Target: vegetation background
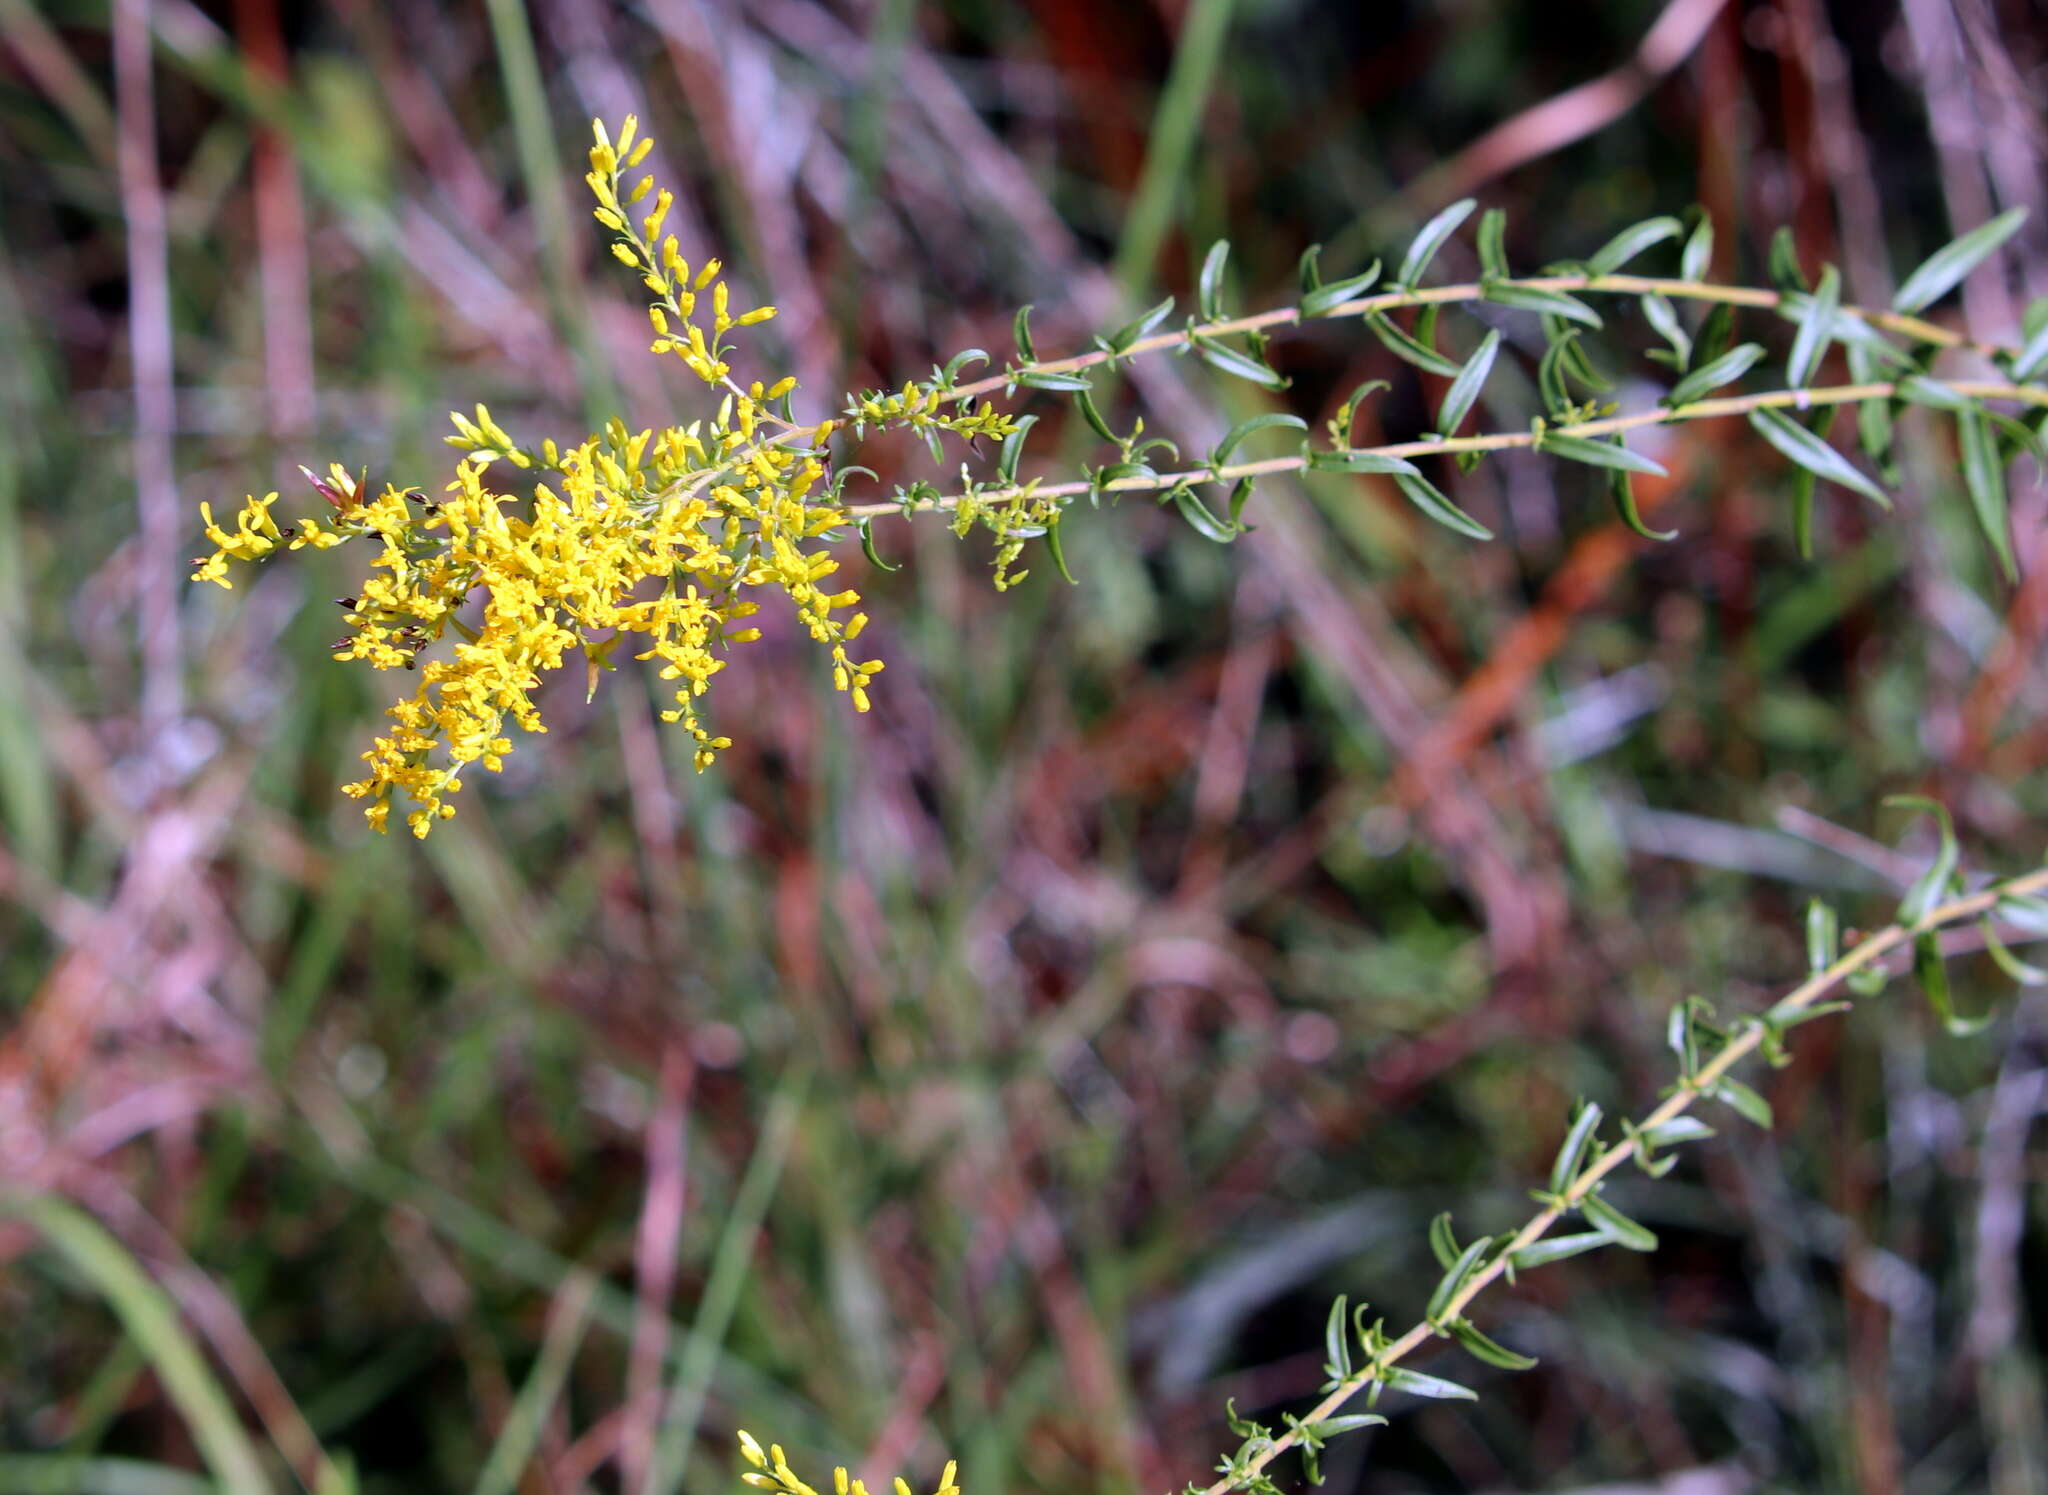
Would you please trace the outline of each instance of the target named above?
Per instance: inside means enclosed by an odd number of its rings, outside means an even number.
[[[2021,204],[2035,219],[1945,315],[1995,339],[2048,284],[2048,23],[2028,0],[1310,3],[1306,0],[663,0],[304,5],[277,0],[0,0],[0,1178],[94,1214],[175,1301],[235,1405],[310,1486],[334,1457],[369,1491],[638,1489],[663,1437],[691,1493],[729,1489],[736,1425],[782,1439],[801,1466],[930,1479],[956,1454],[971,1493],[1159,1491],[1202,1477],[1228,1440],[1222,1404],[1270,1416],[1314,1393],[1324,1308],[1345,1291],[1408,1323],[1435,1278],[1423,1226],[1445,1207],[1478,1231],[1519,1221],[1579,1092],[1639,1105],[1669,1078],[1662,1017],[1689,990],[1751,1008],[1803,971],[1798,912],[1812,889],[1879,923],[1927,850],[1887,845],[1886,792],[1938,794],[1986,867],[2034,862],[2044,822],[2048,489],[2016,485],[2017,588],[1986,566],[1942,430],[1908,443],[1895,519],[1822,492],[1819,560],[1793,555],[1783,464],[1733,420],[1658,432],[1671,479],[1638,490],[1683,540],[1649,547],[1613,521],[1596,474],[1534,458],[1491,461],[1455,490],[1504,540],[1474,546],[1429,525],[1369,479],[1268,484],[1229,551],[1142,503],[1068,523],[1075,589],[1046,566],[1005,596],[935,523],[881,530],[900,575],[862,574],[887,670],[872,715],[853,720],[800,642],[774,633],[721,681],[722,767],[698,778],[631,673],[584,705],[579,675],[548,702],[554,726],[427,844],[372,838],[339,794],[382,697],[324,654],[349,555],[263,571],[230,596],[185,587],[199,501],[303,485],[297,462],[436,486],[446,410],[483,399],[513,428],[575,437],[611,409],[656,424],[688,393],[648,359],[636,289],[607,258],[576,186],[587,118],[637,111],[658,139],[686,256],[726,255],[812,398],[914,375],[966,345],[1002,349],[1019,303],[1054,351],[1191,282],[1208,241],[1231,237],[1238,306],[1285,303],[1309,242],[1342,275],[1461,194],[1506,207],[1516,265],[1587,254],[1624,223],[1701,201],[1722,225],[1720,278],[1753,278],[1780,223],[1866,303],[1950,235]],[[1673,1178],[1618,1194],[1667,1244],[1549,1268],[1491,1306],[1488,1330],[1545,1362],[1334,1449],[1335,1490],[2048,1491],[2045,1161],[2027,1137],[2048,1096],[2039,995],[1971,1043],[1944,1038],[1898,993],[1846,1023],[1815,1025],[1769,1087],[1780,1130],[1696,1149]],[[198,1491],[192,1431],[102,1299],[24,1226],[0,1224],[0,1488]],[[1316,421],[1363,377],[1390,376],[1387,430],[1422,430],[1435,397],[1356,326],[1321,324],[1276,346],[1290,410]],[[1189,362],[1140,369],[1125,412],[1196,446],[1254,406]],[[939,476],[909,447],[868,451],[886,477]]]

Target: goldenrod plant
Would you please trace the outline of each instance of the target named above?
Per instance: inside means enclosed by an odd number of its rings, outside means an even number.
[[[1653,541],[1630,484],[1664,469],[1626,439],[1652,427],[1737,415],[1799,471],[1790,522],[1801,552],[1811,554],[1816,485],[1839,486],[1883,508],[1898,413],[1920,406],[1953,421],[1972,515],[2002,573],[2014,573],[2004,471],[2019,454],[2047,463],[2040,412],[2048,408],[2048,298],[2027,310],[2020,347],[1980,345],[1922,316],[2019,228],[2017,210],[1955,240],[1907,276],[1889,309],[1845,304],[1833,266],[1810,279],[1782,233],[1770,258],[1770,288],[1710,282],[1714,230],[1704,216],[1654,218],[1627,228],[1586,259],[1517,275],[1505,260],[1502,214],[1479,215],[1476,281],[1429,284],[1437,253],[1477,207],[1462,200],[1432,218],[1398,261],[1325,280],[1314,249],[1302,259],[1297,303],[1243,316],[1226,306],[1227,244],[1208,251],[1181,326],[1170,298],[1070,356],[1040,356],[1025,307],[1014,320],[1015,353],[999,366],[976,348],[893,390],[852,392],[826,411],[802,411],[792,378],[743,367],[741,333],[772,318],[773,307],[737,308],[717,260],[693,268],[662,229],[672,198],[643,168],[652,145],[629,116],[615,132],[596,122],[587,180],[613,251],[650,294],[651,352],[674,357],[706,387],[714,408],[685,423],[633,433],[617,418],[576,444],[519,439],[482,408],[454,418],[455,475],[438,494],[333,467],[309,478],[330,512],[280,523],[274,494],[249,499],[229,530],[204,513],[213,549],[194,577],[230,586],[229,562],[362,540],[376,549],[371,575],[346,599],[335,657],[418,675],[347,790],[382,831],[402,793],[418,837],[450,814],[468,764],[496,770],[513,747],[505,726],[545,731],[534,692],[579,652],[592,690],[623,645],[675,686],[667,719],[692,735],[699,770],[731,742],[714,728],[705,699],[732,646],[756,639],[761,595],[778,591],[830,661],[835,687],[866,712],[881,661],[856,654],[867,618],[856,590],[838,585],[838,546],[861,544],[874,564],[877,522],[943,514],[957,533],[990,532],[998,588],[1019,580],[1022,551],[1035,540],[1069,581],[1062,530],[1074,507],[1139,495],[1174,509],[1204,539],[1226,544],[1248,530],[1256,481],[1288,471],[1384,477],[1428,518],[1477,541],[1493,536],[1418,464],[1447,457],[1466,470],[1496,452],[1526,448],[1597,470],[1623,523]],[[1463,1399],[1470,1389],[1403,1363],[1440,1338],[1505,1371],[1535,1363],[1478,1328],[1468,1312],[1492,1283],[1589,1250],[1653,1250],[1657,1239],[1602,1192],[1625,1165],[1662,1175],[1672,1148],[1714,1136],[1701,1104],[1768,1128],[1770,1105],[1733,1072],[1752,1056],[1783,1064],[1789,1030],[1880,990],[1900,957],[1949,1032],[1981,1026],[1953,1010],[1941,932],[1974,921],[2003,971],[2025,985],[2048,980],[1999,941],[2000,917],[2048,929],[2048,871],[1988,882],[1967,879],[1948,814],[1931,801],[1906,800],[1938,821],[1939,850],[1888,926],[1845,944],[1834,911],[1816,901],[1808,919],[1809,978],[1761,1014],[1725,1015],[1694,997],[1670,1016],[1678,1075],[1658,1106],[1606,1136],[1602,1108],[1582,1101],[1533,1213],[1517,1231],[1461,1241],[1446,1214],[1429,1233],[1443,1272],[1421,1321],[1400,1333],[1340,1297],[1328,1315],[1324,1399],[1278,1428],[1229,1414],[1240,1441],[1202,1495],[1274,1491],[1273,1461],[1298,1450],[1312,1479],[1327,1440],[1379,1422],[1382,1393]],[[1139,356],[1189,353],[1226,376],[1277,391],[1287,383],[1268,355],[1273,336],[1312,321],[1354,320],[1403,362],[1449,381],[1430,430],[1399,442],[1354,446],[1355,417],[1383,384],[1361,385],[1313,437],[1296,414],[1253,414],[1196,459],[1137,423],[1122,432],[1106,417],[1097,381]],[[1581,338],[1606,326],[1600,298],[1630,302],[1658,341],[1646,356],[1669,376],[1655,405],[1623,410]],[[1066,398],[1101,443],[1101,458],[1074,475],[1026,471],[1027,398]],[[1541,335],[1532,375],[1538,403],[1525,428],[1461,434],[1524,325]],[[861,441],[883,429],[914,433],[956,481],[873,488],[880,480],[852,460]],[[740,1434],[749,1484],[784,1495],[814,1495],[782,1455]],[[1775,315],[1791,332],[1782,360],[1736,335],[1738,312]],[[1830,441],[1833,418],[1853,408],[1859,462]],[[1630,271],[1647,253],[1676,249],[1675,275]],[[1970,355],[1996,378],[1945,372],[1944,355]],[[1851,382],[1817,383],[1832,349],[1841,348]],[[1466,312],[1474,329],[1452,336],[1440,323],[1446,307]],[[1286,449],[1255,457],[1248,446],[1279,438]],[[866,1495],[839,1470],[836,1495]],[[957,1495],[950,1464],[937,1495]]]
[[[1810,553],[1814,485],[1821,478],[1888,508],[1883,487],[1826,440],[1833,414],[1853,405],[1865,456],[1888,463],[1896,408],[1921,404],[1954,418],[1974,513],[2002,568],[2013,571],[2004,472],[2015,451],[2045,458],[2040,431],[1993,404],[2048,409],[2048,299],[2029,310],[2022,349],[1984,348],[1917,315],[1988,258],[2023,221],[2017,209],[1946,246],[1911,275],[1885,312],[1843,304],[1833,266],[1810,287],[1784,234],[1771,259],[1777,290],[1711,284],[1712,224],[1661,216],[1625,229],[1585,261],[1518,278],[1504,259],[1502,213],[1482,214],[1476,235],[1483,276],[1472,284],[1424,285],[1440,248],[1476,207],[1464,200],[1433,217],[1384,281],[1380,265],[1325,283],[1315,249],[1303,256],[1298,304],[1235,317],[1223,305],[1228,244],[1212,247],[1200,269],[1196,312],[1169,332],[1170,298],[1071,357],[1040,358],[1025,307],[1014,320],[1016,355],[998,374],[960,381],[987,353],[969,349],[899,390],[855,392],[831,416],[798,416],[793,378],[737,378],[735,335],[774,317],[773,306],[736,310],[718,260],[692,268],[662,228],[673,198],[642,167],[653,144],[630,115],[615,133],[595,121],[587,181],[614,254],[650,293],[651,352],[676,357],[718,400],[710,416],[633,434],[619,418],[578,443],[520,442],[479,405],[446,440],[463,455],[443,493],[388,482],[379,492],[338,464],[310,481],[331,512],[278,525],[275,493],[247,499],[230,532],[201,506],[212,551],[193,578],[230,586],[228,562],[361,540],[379,547],[373,574],[348,598],[333,656],[419,675],[368,752],[366,776],[344,787],[380,831],[403,793],[415,836],[451,814],[468,764],[496,771],[513,746],[504,725],[546,730],[533,696],[545,676],[580,651],[593,689],[626,638],[677,687],[665,719],[691,734],[700,771],[731,741],[711,728],[702,703],[731,646],[756,639],[760,593],[780,590],[831,661],[834,684],[863,712],[882,662],[850,653],[867,622],[857,590],[833,587],[834,543],[856,533],[874,560],[871,526],[884,516],[947,513],[955,533],[992,532],[997,587],[1013,584],[1025,543],[1039,539],[1066,576],[1061,524],[1073,504],[1142,494],[1174,507],[1203,537],[1225,544],[1239,535],[1257,478],[1299,470],[1386,477],[1429,518],[1476,540],[1493,534],[1429,479],[1415,459],[1445,455],[1468,467],[1491,453],[1524,447],[1601,470],[1622,519],[1646,537],[1630,478],[1664,469],[1625,443],[1630,430],[1738,414],[1803,473],[1792,523]],[[1287,383],[1266,356],[1273,331],[1331,318],[1357,318],[1401,360],[1451,381],[1429,434],[1363,449],[1350,441],[1357,411],[1382,385],[1362,385],[1332,416],[1318,445],[1300,417],[1273,411],[1240,422],[1199,462],[1188,462],[1170,439],[1112,428],[1095,398],[1094,376],[1148,353],[1192,353],[1225,375],[1277,390]],[[1543,407],[1524,430],[1460,436],[1505,345],[1495,324],[1461,360],[1443,350],[1437,322],[1444,307],[1535,318],[1545,344],[1535,372]],[[1580,335],[1604,325],[1587,294],[1629,296],[1665,345],[1648,353],[1675,377],[1655,409],[1618,413]],[[1034,416],[999,410],[991,395],[1062,394],[1113,452],[1071,481],[1020,475]],[[878,430],[914,431],[943,466],[948,436],[960,446],[958,488],[898,484],[887,499],[854,502],[849,483],[872,474],[833,453],[835,435],[857,442]],[[1781,388],[1718,394],[1767,358],[1760,342],[1733,342],[1736,308],[1771,310],[1795,328]],[[2004,379],[1937,377],[1935,356],[1961,348],[1991,359]],[[1681,246],[1676,278],[1622,274],[1624,265],[1670,241]],[[1240,450],[1266,430],[1299,433],[1290,452],[1249,459]],[[1855,383],[1816,386],[1825,352],[1842,346]],[[538,477],[523,502],[492,480],[504,468]],[[1696,327],[1675,309],[1681,301],[1713,307]]]

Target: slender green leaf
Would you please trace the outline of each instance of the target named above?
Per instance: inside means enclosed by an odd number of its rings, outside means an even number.
[[[1640,298],[1639,304],[1645,319],[1654,331],[1670,345],[1670,366],[1682,374],[1689,368],[1692,356],[1693,340],[1685,330],[1671,302],[1659,293],[1647,293]],[[1663,361],[1663,355],[1652,352],[1651,357]]]
[[[1013,428],[1004,438],[999,449],[997,470],[1004,483],[1015,483],[1023,445],[1030,429],[1038,420],[1037,415],[1025,415],[1016,419]]]
[[[1307,459],[1310,470],[1393,475],[1419,475],[1419,469],[1404,459],[1387,455],[1368,449],[1313,450]]]
[[[1466,1319],[1457,1318],[1447,1326],[1451,1334],[1466,1350],[1484,1363],[1509,1371],[1522,1371],[1534,1368],[1539,1362],[1536,1358],[1515,1353],[1487,1337]]]
[[[2005,465],[1987,421],[1976,409],[1966,410],[1956,417],[1965,484],[1976,518],[2008,582],[2017,582],[2018,572],[2010,531]]]
[[[1044,536],[1048,551],[1060,576],[1070,584],[1076,584],[1076,580],[1070,569],[1064,553],[1061,528],[1065,516],[1063,510],[1046,525]]]
[[[1379,1371],[1379,1378],[1388,1389],[1400,1391],[1423,1398],[1476,1400],[1476,1394],[1467,1388],[1452,1382],[1397,1366],[1386,1366]]]
[[[1347,1295],[1340,1295],[1334,1300],[1326,1322],[1325,1338],[1326,1356],[1326,1370],[1331,1379],[1340,1381],[1349,1378],[1352,1373],[1347,1303]]]
[[[1224,272],[1230,249],[1229,241],[1218,239],[1207,251],[1198,276],[1197,298],[1200,316],[1205,321],[1223,320],[1222,293]]]
[[[1659,1147],[1710,1139],[1717,1134],[1711,1126],[1695,1117],[1687,1115],[1673,1118],[1665,1122],[1641,1128],[1638,1134],[1642,1140],[1652,1146]]]
[[[1506,281],[1487,281],[1482,286],[1483,300],[1512,308],[1548,314],[1595,329],[1602,327],[1603,323],[1598,313],[1585,303],[1561,291]]]
[[[1278,390],[1286,388],[1289,382],[1259,359],[1235,349],[1205,339],[1196,344],[1201,358],[1220,371],[1266,388]]]
[[[1840,301],[1840,274],[1833,265],[1824,265],[1819,282],[1800,321],[1787,366],[1788,385],[1795,388],[1810,387],[1831,341]]]
[[[1125,324],[1098,342],[1107,351],[1120,356],[1124,354],[1137,342],[1156,328],[1174,308],[1174,298],[1169,296],[1133,320]]]
[[[1014,382],[1022,386],[1055,392],[1085,392],[1093,387],[1086,376],[1076,373],[1035,369],[1024,369],[1014,372]]]
[[[1415,473],[1395,473],[1395,480],[1402,493],[1428,517],[1457,532],[1477,540],[1492,540],[1493,532],[1459,508],[1446,496],[1425,478]]]
[[[1087,424],[1106,441],[1116,443],[1120,440],[1100,412],[1092,397],[1092,388],[1084,380],[1081,388],[1075,391],[1075,404]]]
[[[1514,1252],[1511,1259],[1516,1269],[1526,1269],[1544,1265],[1614,1244],[1612,1237],[1597,1231],[1542,1239]]]
[[[1300,300],[1301,315],[1307,320],[1331,315],[1343,303],[1361,297],[1377,282],[1381,269],[1381,263],[1376,259],[1365,271],[1340,281],[1320,286],[1305,293]]]
[[[1425,1310],[1425,1318],[1433,1324],[1437,1321],[1470,1276],[1478,1267],[1492,1241],[1491,1237],[1481,1237],[1465,1247],[1456,1259],[1444,1272]]]
[[[900,564],[890,564],[881,557],[875,547],[872,530],[872,517],[864,516],[859,519],[857,527],[862,548],[867,561],[879,570],[885,572],[893,572],[901,569]]]
[[[1987,916],[1979,921],[1987,951],[2003,972],[2016,983],[2023,986],[2048,985],[2048,972],[2022,960],[2010,950],[1999,935],[1993,918]]]
[[[1931,930],[1914,939],[1913,960],[1914,974],[1928,1000],[1931,1009],[1947,1033],[1956,1037],[1969,1037],[1981,1032],[1990,1024],[1992,1014],[1986,1013],[1969,1019],[1956,1013],[1945,959],[1941,951],[1938,933]]]
[[[1322,245],[1318,243],[1309,245],[1303,252],[1298,263],[1298,280],[1301,293],[1306,294],[1320,287],[1322,280],[1319,264],[1319,257]]]
[[[1227,544],[1235,540],[1240,532],[1239,528],[1216,517],[1185,482],[1172,489],[1171,498],[1181,515],[1198,534],[1216,543]]]
[[[1453,436],[1475,402],[1491,370],[1500,346],[1501,336],[1498,330],[1489,330],[1479,347],[1461,369],[1446,395],[1439,413],[1437,428],[1439,434],[1446,437]]]
[[[1607,473],[1609,492],[1618,516],[1627,528],[1639,536],[1655,542],[1668,542],[1677,538],[1677,530],[1656,530],[1649,527],[1640,512],[1633,489],[1633,481],[1629,472],[1616,469]]]
[[[1283,426],[1306,431],[1307,423],[1299,417],[1288,413],[1268,412],[1250,417],[1234,426],[1211,453],[1210,462],[1211,468],[1219,468],[1227,464],[1231,456],[1244,440],[1259,430]]]
[[[1486,279],[1505,278],[1510,274],[1504,248],[1505,211],[1499,208],[1490,208],[1482,214],[1476,234],[1476,245],[1481,266],[1482,277]]]
[[[1037,363],[1037,356],[1029,328],[1029,319],[1034,306],[1025,303],[1013,316],[1013,337],[1021,360],[1027,364]]]
[[[1402,287],[1413,287],[1426,270],[1443,244],[1476,206],[1476,200],[1467,198],[1451,204],[1429,220],[1418,233],[1402,263],[1397,278]]]
[[[1365,314],[1365,322],[1383,344],[1397,356],[1423,370],[1449,378],[1455,378],[1460,369],[1457,364],[1414,338],[1400,328],[1382,312],[1374,310]]]
[[[1973,401],[1947,384],[1918,374],[1905,376],[1897,382],[1897,390],[1899,397],[1910,403],[1951,413],[1964,413],[1976,408]]]
[[[1549,1177],[1549,1192],[1555,1195],[1565,1195],[1577,1178],[1583,1158],[1592,1142],[1603,1115],[1602,1108],[1596,1103],[1581,1100],[1579,1109],[1555,1158]]]
[[[1369,1413],[1354,1413],[1327,1418],[1313,1425],[1317,1435],[1326,1439],[1367,1427],[1388,1425],[1388,1419],[1381,1415]]]
[[[2028,337],[2012,364],[2011,375],[2016,382],[2028,382],[2048,368],[2048,323],[2044,323]]]
[[[1451,1214],[1446,1211],[1434,1217],[1428,1230],[1428,1239],[1432,1252],[1441,1268],[1448,1269],[1455,1263],[1461,1253],[1453,1231]]]
[[[1626,1249],[1639,1252],[1650,1252],[1657,1249],[1658,1241],[1654,1233],[1621,1212],[1596,1193],[1588,1193],[1578,1204],[1588,1223]]]
[[[1745,343],[1731,349],[1696,369],[1678,382],[1666,395],[1662,402],[1667,408],[1677,408],[1694,402],[1715,390],[1739,378],[1764,356],[1764,347],[1755,343]]]
[[[1758,1092],[1742,1082],[1724,1077],[1715,1083],[1712,1092],[1713,1096],[1729,1106],[1745,1119],[1758,1127],[1768,1130],[1774,1125],[1774,1115],[1772,1107]]]
[[[1782,292],[1807,291],[1808,285],[1799,261],[1796,239],[1790,226],[1781,226],[1776,230],[1771,241],[1768,257],[1768,268],[1772,281]]]
[[[1710,271],[1714,244],[1714,228],[1711,220],[1702,209],[1681,253],[1680,279],[1689,282],[1699,282],[1704,280]]]
[[[2026,208],[2014,208],[1950,242],[1917,267],[1902,283],[1892,302],[1894,311],[1916,313],[1939,299],[1984,261],[2019,228],[2027,216]]]
[[[1539,452],[1594,466],[1661,477],[1668,476],[1667,470],[1652,459],[1630,450],[1618,440],[1591,439],[1564,434],[1545,433],[1538,445]]]
[[[1819,477],[1851,489],[1889,511],[1891,503],[1888,497],[1821,437],[1799,425],[1775,409],[1762,408],[1750,411],[1748,417],[1751,424],[1768,442],[1796,464]]]
[[[1621,231],[1588,260],[1588,269],[1596,276],[1609,275],[1650,247],[1669,239],[1678,238],[1683,232],[1682,225],[1675,217],[1661,216],[1644,221]]]
[[[1834,907],[1816,896],[1810,900],[1806,911],[1805,934],[1809,973],[1816,975],[1831,966],[1839,957],[1839,919]]]
[[[1960,850],[1952,819],[1945,805],[1930,797],[1914,795],[1895,795],[1884,798],[1884,806],[1920,811],[1933,816],[1937,827],[1937,847],[1935,856],[1903,896],[1897,912],[1899,922],[1911,926],[1926,918],[1949,893],[1956,882],[1960,861]]]

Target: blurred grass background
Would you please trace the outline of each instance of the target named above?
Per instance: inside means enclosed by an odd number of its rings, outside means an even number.
[[[184,587],[199,501],[304,486],[295,463],[443,482],[445,410],[483,399],[517,432],[574,437],[615,408],[648,425],[684,409],[580,201],[585,121],[637,111],[658,139],[686,256],[725,255],[750,295],[783,309],[766,343],[814,396],[915,375],[965,345],[1003,349],[1017,304],[1053,350],[1190,281],[1210,239],[1231,237],[1235,305],[1284,303],[1308,243],[1342,274],[1466,192],[1507,208],[1516,265],[1587,254],[1626,222],[1702,201],[1721,224],[1720,275],[1755,277],[1778,224],[1880,304],[1896,269],[2009,205],[2037,210],[2014,250],[1943,314],[1994,340],[2047,285],[2040,6],[2020,1],[1333,4],[1288,0],[644,0],[385,6],[366,0],[0,0],[0,1174],[22,1198],[86,1210],[180,1316],[276,1483],[376,1491],[731,1488],[735,1426],[781,1439],[800,1466],[929,1479],[957,1454],[971,1491],[1158,1491],[1201,1477],[1225,1443],[1223,1401],[1270,1418],[1315,1390],[1323,1309],[1342,1291],[1405,1323],[1435,1280],[1422,1229],[1443,1208],[1477,1231],[1518,1221],[1577,1093],[1639,1107],[1666,1081],[1662,1016],[1687,991],[1753,1007],[1802,969],[1798,912],[1812,889],[1879,923],[1925,848],[1892,849],[1884,793],[1939,794],[1986,868],[2039,857],[2048,586],[2040,486],[2014,488],[2022,584],[1990,574],[1936,429],[1906,444],[1896,520],[1823,493],[1818,562],[1793,556],[1782,466],[1733,423],[1669,431],[1652,515],[1685,539],[1648,548],[1613,524],[1597,479],[1530,460],[1493,461],[1454,490],[1505,538],[1469,546],[1355,479],[1267,487],[1229,552],[1142,505],[1073,519],[1074,589],[1045,565],[1004,597],[937,526],[884,528],[899,575],[860,574],[887,670],[872,715],[853,720],[800,641],[775,632],[721,679],[722,767],[700,778],[630,671],[585,704],[575,672],[546,701],[553,724],[427,844],[373,838],[338,793],[384,698],[324,655],[351,553],[267,568],[228,596]],[[1781,1130],[1707,1146],[1666,1183],[1622,1192],[1668,1249],[1551,1268],[1489,1307],[1488,1330],[1545,1362],[1333,1450],[1339,1490],[2044,1491],[2041,1003],[2026,999],[1979,1042],[1943,1040],[1899,990],[1874,1011],[1811,1029],[1770,1089]],[[107,1308],[108,1283],[22,1224],[0,1224],[0,1490],[213,1489],[170,1375]],[[1354,326],[1320,326],[1279,345],[1288,409],[1318,421],[1363,377],[1396,381],[1368,421],[1419,431],[1437,398]],[[1196,447],[1257,406],[1188,364],[1138,367],[1121,412]],[[1645,378],[1633,314],[1615,313],[1605,366]],[[929,475],[904,449],[868,450],[888,478]],[[1527,422],[1510,385],[1488,420]]]

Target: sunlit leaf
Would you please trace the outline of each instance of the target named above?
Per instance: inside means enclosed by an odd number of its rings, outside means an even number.
[[[1418,233],[1402,263],[1397,278],[1399,285],[1412,288],[1426,270],[1443,244],[1476,206],[1476,200],[1467,198],[1449,205],[1429,220]]]
[[[1913,314],[1932,304],[1969,274],[2017,231],[2028,215],[2026,208],[2014,208],[1950,242],[1930,256],[1906,278],[1893,298],[1893,310]]]

